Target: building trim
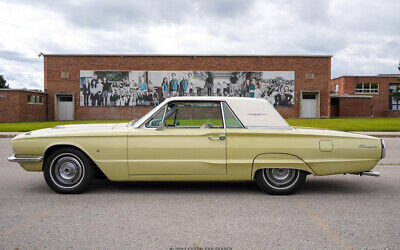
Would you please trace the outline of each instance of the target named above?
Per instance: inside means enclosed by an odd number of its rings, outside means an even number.
[[[332,98],[373,98],[373,96],[363,95],[344,95],[340,96],[334,95],[329,96]]]
[[[268,55],[246,54],[48,54],[40,52],[38,56],[63,56],[67,57],[70,56],[93,57],[195,57],[250,57],[303,57],[313,57],[330,58],[334,56],[332,55]]]
[[[14,91],[25,92],[32,93],[45,94],[46,96],[47,92],[38,90],[20,89],[14,89],[0,88],[0,91]]]
[[[399,75],[395,76],[397,75],[375,75],[371,76],[367,75],[343,75],[345,76],[340,76],[332,79],[330,80],[334,80],[342,78],[399,78]]]

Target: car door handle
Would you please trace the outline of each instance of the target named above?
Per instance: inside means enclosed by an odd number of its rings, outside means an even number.
[[[221,141],[225,140],[226,137],[225,136],[221,136],[215,137],[209,136],[211,137],[207,137],[211,140],[221,140]]]

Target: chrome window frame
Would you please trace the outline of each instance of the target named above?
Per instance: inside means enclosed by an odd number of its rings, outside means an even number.
[[[223,106],[222,104],[225,103],[228,108],[240,124],[243,127],[239,128],[231,128],[234,129],[245,129],[247,128],[238,117],[226,101],[221,101],[222,114],[223,114],[224,120],[225,118],[224,114],[223,109],[224,111]],[[226,127],[224,123],[224,127],[226,130]],[[225,123],[225,120],[224,121]]]
[[[225,122],[225,118],[222,105],[223,102],[226,103],[226,104],[232,112],[243,127],[244,128],[243,124],[242,123],[237,117],[227,103],[223,101],[214,101],[206,100],[208,101],[203,100],[185,101],[175,101],[171,100],[164,104],[161,103],[159,106],[161,107],[157,109],[156,109],[151,116],[136,127],[132,125],[134,128],[149,129],[157,129],[153,127],[147,127],[145,126],[150,120],[154,118],[154,116],[158,114],[159,111],[165,107],[163,116],[162,121],[163,124],[165,120],[165,117],[168,105],[172,102],[186,102],[203,103],[208,102],[208,103],[212,102],[215,103],[219,103],[220,107],[220,110],[223,123],[223,128],[219,128],[222,129],[226,129]],[[192,128],[199,128],[197,127],[185,127],[189,129]]]

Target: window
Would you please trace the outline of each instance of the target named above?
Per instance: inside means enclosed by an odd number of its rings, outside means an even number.
[[[238,119],[227,104],[225,103],[223,103],[223,108],[225,123],[226,128],[244,128]]]
[[[221,111],[221,107],[219,102],[176,102],[168,104],[167,108],[164,122],[167,127],[170,128],[223,128],[223,124]]]
[[[43,97],[41,96],[32,95],[28,95],[28,104],[43,104]]]
[[[61,79],[68,79],[69,77],[69,72],[62,71],[61,74]]]
[[[389,109],[392,110],[400,110],[400,84],[396,83],[394,83],[389,85]]]
[[[332,86],[331,90],[331,94],[336,95],[338,95],[339,91],[339,86],[337,83],[334,87]]]
[[[314,73],[306,73],[306,80],[314,80]]]
[[[164,107],[155,114],[152,119],[145,124],[145,127],[150,128],[157,128],[161,124],[165,111],[166,108]]]
[[[374,94],[378,94],[379,92],[378,84],[376,83],[358,83],[357,85],[356,83],[355,93],[357,93],[361,94],[366,93],[370,94],[370,93]]]
[[[59,96],[59,101],[62,102],[72,102],[72,96]]]

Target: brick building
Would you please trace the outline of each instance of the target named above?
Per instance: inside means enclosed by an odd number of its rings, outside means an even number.
[[[47,120],[47,96],[44,92],[35,90],[17,89],[0,89],[0,122],[9,122],[32,121],[43,121]]]
[[[241,92],[235,87],[246,85],[240,80],[253,79],[258,82],[248,87],[242,87],[241,95],[246,96],[270,99],[285,118],[330,118],[330,98],[331,56],[327,55],[319,56],[264,56],[192,55],[72,55],[42,54],[44,58],[44,88],[48,95],[47,116],[49,120],[94,120],[119,119],[124,120],[137,119],[147,112],[167,95],[174,94],[173,78],[177,76],[182,88],[182,81],[185,75],[192,77],[195,82],[193,93],[200,95],[207,95],[208,83],[213,78],[213,86],[208,92],[212,95],[234,95]],[[111,85],[119,86],[123,91],[113,89],[104,95],[88,92],[86,86],[96,86],[98,80]],[[192,94],[192,90],[183,82],[187,89],[178,90],[174,93],[187,95]],[[169,90],[165,91],[161,84],[168,75]],[[114,90],[115,96],[124,97],[124,101],[113,102]],[[137,86],[132,92],[127,86]],[[135,102],[132,102],[131,96],[135,96]]]
[[[400,117],[400,102],[396,102],[395,98],[393,98],[392,93],[399,91],[400,86],[400,82],[397,80],[400,76],[395,74],[382,74],[375,76],[341,76],[330,81],[331,89],[331,117],[337,116],[346,117]]]

